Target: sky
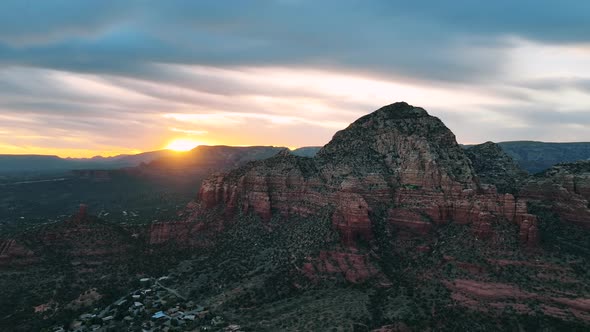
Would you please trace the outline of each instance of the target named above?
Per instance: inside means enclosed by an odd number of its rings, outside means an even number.
[[[389,0],[340,0],[196,1],[168,0],[164,1],[4,0],[0,3],[0,154],[53,154],[65,157],[84,157],[156,150],[170,146],[180,149],[200,144],[300,146],[324,145],[334,133],[360,117],[392,102],[403,101],[421,107],[442,120],[455,133],[460,144],[516,140],[567,141],[590,141],[590,0],[405,1]]]

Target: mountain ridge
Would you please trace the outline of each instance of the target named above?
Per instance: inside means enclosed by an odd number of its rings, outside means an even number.
[[[144,162],[148,162],[167,155],[175,153],[170,150],[158,150],[132,155],[120,155],[109,157],[96,156],[91,158],[63,158],[53,155],[42,155],[34,154],[26,155],[0,154],[0,172],[7,173],[42,172],[60,172],[81,169],[113,169],[137,166]]]
[[[89,158],[74,158],[70,157],[64,158],[54,155],[28,154],[0,154],[0,172],[39,172],[48,170],[55,171],[61,171],[85,169],[113,169],[138,166],[144,162],[148,163],[167,156],[172,156],[180,153],[169,150],[157,150],[136,154],[124,154],[110,157],[96,156]],[[496,143],[523,168],[531,173],[541,172],[560,163],[590,159],[590,142],[549,142],[525,140],[517,141],[504,141]],[[313,157],[321,150],[321,146],[308,146],[290,150],[293,154],[306,157]],[[468,148],[479,144],[460,145]],[[18,159],[25,159],[25,162],[18,163]],[[226,145],[217,145],[216,147],[230,147]]]
[[[197,203],[203,211],[222,209],[228,215],[253,212],[267,221],[276,213],[287,215],[294,213],[305,216],[330,207],[335,209],[332,218],[333,227],[341,230],[345,244],[354,246],[354,239],[360,236],[366,240],[372,240],[370,213],[380,205],[386,205],[389,221],[426,233],[436,225],[454,219],[462,223],[474,223],[474,231],[484,236],[492,220],[502,217],[520,224],[523,244],[533,245],[536,241],[535,217],[526,213],[526,204],[510,195],[498,195],[493,188],[481,186],[470,161],[456,141],[454,135],[438,118],[430,116],[425,110],[401,102],[384,107],[354,122],[345,129],[336,133],[331,141],[312,159],[286,155],[252,163],[225,174],[215,175],[203,181]]]

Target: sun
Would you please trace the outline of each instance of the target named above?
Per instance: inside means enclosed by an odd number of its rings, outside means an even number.
[[[164,148],[175,151],[187,151],[191,150],[196,147],[204,144],[201,142],[188,139],[176,139],[172,141]]]

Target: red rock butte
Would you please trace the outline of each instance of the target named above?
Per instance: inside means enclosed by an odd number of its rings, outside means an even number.
[[[333,226],[340,231],[343,244],[354,247],[358,239],[371,240],[373,236],[372,220],[383,217],[387,222],[418,233],[428,233],[434,226],[451,222],[471,225],[474,236],[485,238],[491,236],[491,225],[495,222],[509,222],[519,226],[521,243],[533,247],[538,240],[537,218],[527,212],[526,202],[508,194],[498,194],[493,186],[480,184],[472,165],[450,130],[437,118],[429,115],[424,109],[399,102],[384,107],[359,119],[334,135],[333,139],[313,158],[294,156],[286,150],[269,159],[253,162],[227,173],[214,175],[203,181],[196,204],[192,205],[196,216],[212,210],[223,212],[224,219],[243,213],[254,213],[265,221],[277,214],[283,216],[295,215],[307,217],[329,209]]]

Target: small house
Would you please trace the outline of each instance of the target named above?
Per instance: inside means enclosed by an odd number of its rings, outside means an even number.
[[[157,312],[153,315],[152,316],[153,319],[159,319],[163,318],[168,317],[163,311],[159,311]]]

